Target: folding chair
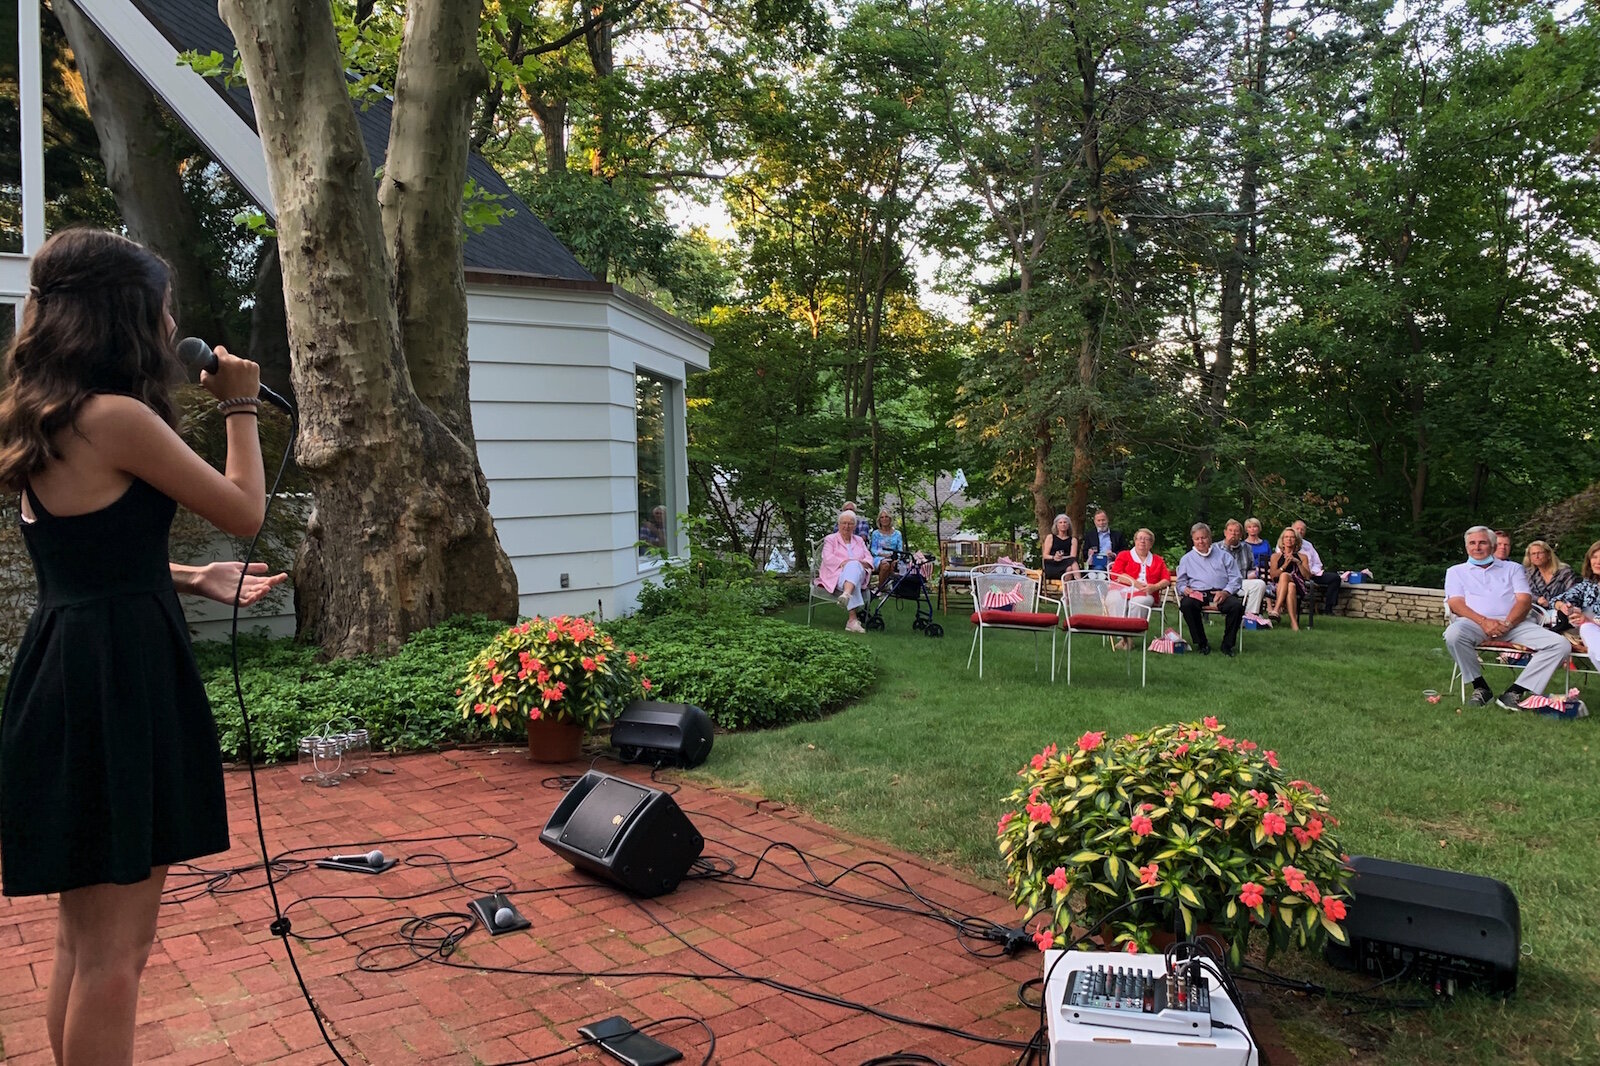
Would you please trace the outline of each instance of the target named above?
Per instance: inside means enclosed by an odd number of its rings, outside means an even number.
[[[1051,639],[1051,676],[1054,676],[1056,626],[1061,619],[1059,602],[1040,595],[1038,582],[1026,574],[1021,566],[986,564],[974,569],[971,576],[974,604],[971,620],[974,627],[974,636],[968,664],[969,670],[974,654],[978,659],[980,680],[983,675],[983,652],[986,633],[1006,630],[1032,632],[1035,636],[1035,670],[1038,666],[1037,637],[1047,632]],[[1043,604],[1051,604],[1052,610],[1041,610]]]
[[[1533,649],[1520,643],[1495,639],[1488,639],[1477,644],[1475,650],[1481,668],[1504,668],[1514,672],[1521,670],[1533,653]],[[1575,643],[1569,655],[1567,670],[1558,672],[1551,682],[1561,686],[1559,691],[1565,692],[1568,687],[1561,678],[1570,672],[1596,674],[1594,670],[1574,666],[1574,660],[1578,655],[1588,656],[1588,649],[1581,643]],[[1459,687],[1460,698],[1465,702],[1467,682],[1459,666],[1451,656],[1452,673],[1448,688]],[[1534,604],[1527,618],[1542,626],[1545,622],[1546,610]],[[1455,619],[1446,599],[1444,607],[1445,625],[1446,630]]]
[[[1061,624],[1066,636],[1066,683],[1071,684],[1072,644],[1074,635],[1129,639],[1127,667],[1131,678],[1131,663],[1132,641],[1139,642],[1141,657],[1141,688],[1147,684],[1148,630],[1152,607],[1124,600],[1125,614],[1115,612],[1106,597],[1112,588],[1107,581],[1089,579],[1069,582],[1065,584],[1064,613]]]
[[[819,541],[812,545],[812,568],[810,573],[809,590],[807,609],[807,626],[811,625],[812,615],[816,602],[822,602],[838,607],[838,597],[833,592],[823,589],[817,582],[822,560],[822,542]]]

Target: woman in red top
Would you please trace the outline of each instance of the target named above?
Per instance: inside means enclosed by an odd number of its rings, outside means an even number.
[[[1108,604],[1114,612],[1120,605],[1122,614],[1128,614],[1131,605],[1153,607],[1157,599],[1170,584],[1172,578],[1162,558],[1153,552],[1153,532],[1141,527],[1134,536],[1134,548],[1120,552],[1110,567],[1109,579],[1116,587],[1108,595]]]

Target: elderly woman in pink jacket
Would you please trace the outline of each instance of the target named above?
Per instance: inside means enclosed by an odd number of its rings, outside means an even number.
[[[846,630],[850,632],[865,632],[855,613],[864,603],[862,591],[875,563],[866,542],[856,534],[856,514],[850,510],[839,513],[837,531],[828,535],[822,541],[821,558],[816,584],[837,596],[839,603],[847,612]]]

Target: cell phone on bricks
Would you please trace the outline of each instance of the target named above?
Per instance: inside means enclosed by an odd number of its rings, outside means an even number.
[[[683,1059],[683,1053],[637,1030],[632,1023],[620,1016],[612,1016],[580,1027],[579,1032],[585,1038],[598,1043],[608,1053],[628,1066],[662,1066]]]

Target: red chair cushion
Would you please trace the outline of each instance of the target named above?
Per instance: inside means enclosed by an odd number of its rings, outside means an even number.
[[[1480,649],[1487,649],[1526,652],[1533,650],[1527,646],[1512,642],[1491,639],[1481,642],[1476,646]]]
[[[1105,616],[1081,614],[1067,616],[1063,624],[1064,628],[1078,632],[1142,634],[1148,627],[1148,620],[1140,617]]]
[[[985,626],[995,626],[1021,628],[1051,628],[1058,622],[1060,617],[1057,613],[988,610],[980,612],[973,612],[970,619],[973,624],[981,623]]]

